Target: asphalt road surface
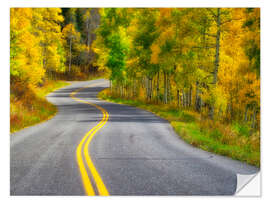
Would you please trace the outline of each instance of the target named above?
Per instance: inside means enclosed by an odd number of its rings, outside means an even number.
[[[252,174],[258,172],[258,168],[224,157],[209,153],[191,146],[180,139],[173,130],[169,123],[147,111],[125,105],[115,104],[99,100],[96,96],[98,92],[109,86],[108,81],[100,79],[86,82],[74,82],[69,86],[58,90],[48,95],[48,100],[58,106],[58,114],[48,121],[22,130],[10,136],[10,195],[87,195],[86,187],[83,181],[82,169],[79,168],[77,150],[80,143],[83,142],[83,147],[87,146],[82,140],[90,130],[99,124],[103,120],[103,124],[95,133],[86,149],[96,170],[97,174],[89,169],[85,156],[82,151],[83,165],[87,171],[87,175],[95,195],[105,195],[98,188],[102,182],[109,195],[232,195],[236,192],[237,174]],[[106,110],[109,116],[107,123],[104,118],[105,114],[102,109]],[[71,93],[77,90],[72,98]],[[103,108],[98,109],[95,104]]]

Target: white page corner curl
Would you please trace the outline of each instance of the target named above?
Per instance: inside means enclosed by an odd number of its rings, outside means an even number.
[[[252,197],[260,197],[261,195],[261,186],[260,181],[261,175],[259,171],[258,173],[246,175],[244,174],[237,174],[237,185],[236,189],[235,196]]]

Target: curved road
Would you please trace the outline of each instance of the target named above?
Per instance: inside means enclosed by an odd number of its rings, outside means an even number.
[[[100,106],[108,112],[109,116],[107,123],[95,133],[89,145],[88,152],[102,182],[110,195],[232,195],[236,192],[237,174],[252,174],[258,172],[257,168],[231,159],[206,152],[188,145],[177,136],[168,122],[146,111],[133,107],[102,101],[96,98],[97,93],[109,85],[108,81],[101,79],[87,82],[74,82],[69,86],[58,90],[48,95],[48,100],[56,105],[59,111],[55,117],[48,121],[22,130],[11,135],[10,142],[10,195],[82,195],[86,194],[77,160],[76,151],[79,144],[87,133],[104,119],[104,114],[94,106],[88,104],[95,104]],[[98,184],[92,172],[86,167],[87,173],[95,194],[99,194]],[[78,89],[89,85],[91,86],[79,90],[74,95],[78,100],[71,99],[70,94]],[[83,163],[87,167],[86,157],[82,155]]]

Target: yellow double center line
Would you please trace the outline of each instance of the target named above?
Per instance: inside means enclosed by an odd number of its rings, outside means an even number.
[[[77,161],[81,175],[86,194],[89,196],[94,196],[95,192],[92,185],[88,174],[83,160],[83,156],[84,155],[87,167],[88,167],[91,173],[96,184],[97,189],[100,195],[104,196],[108,196],[109,194],[108,190],[103,182],[101,177],[95,167],[91,159],[91,157],[89,153],[89,145],[94,136],[97,131],[105,125],[109,117],[109,115],[105,109],[93,103],[86,101],[80,99],[75,97],[76,94],[83,89],[88,87],[100,85],[98,84],[93,84],[95,85],[90,85],[76,90],[71,93],[70,96],[75,100],[82,103],[88,104],[95,107],[100,110],[103,114],[103,117],[101,121],[94,127],[88,132],[85,135],[79,144],[76,151]],[[82,147],[83,149],[83,154],[82,153]]]

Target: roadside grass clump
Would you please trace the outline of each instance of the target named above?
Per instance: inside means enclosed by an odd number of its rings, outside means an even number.
[[[250,136],[251,129],[246,125],[245,124],[241,124],[236,122],[232,124],[232,127],[234,131],[238,134],[242,136],[246,136],[246,137]]]
[[[147,110],[169,121],[177,134],[188,143],[203,150],[230,157],[236,160],[239,160],[255,166],[260,167],[260,135],[259,131],[253,132],[246,125],[238,123],[229,124],[225,124],[218,121],[212,120],[204,117],[200,114],[191,110],[182,110],[178,109],[174,106],[160,104],[148,103],[144,101],[132,99],[123,99],[111,94],[109,89],[105,89],[99,93],[98,97],[107,101],[134,106]]]
[[[52,104],[47,101],[45,97],[48,93],[54,90],[65,86],[69,84],[69,83],[62,81],[45,81],[42,87],[30,88],[21,92],[22,88],[17,86],[21,85],[20,83],[16,85],[11,85],[10,100],[10,132],[12,133],[29,126],[33,125],[42,121],[47,120],[53,116],[57,112],[57,108]]]

